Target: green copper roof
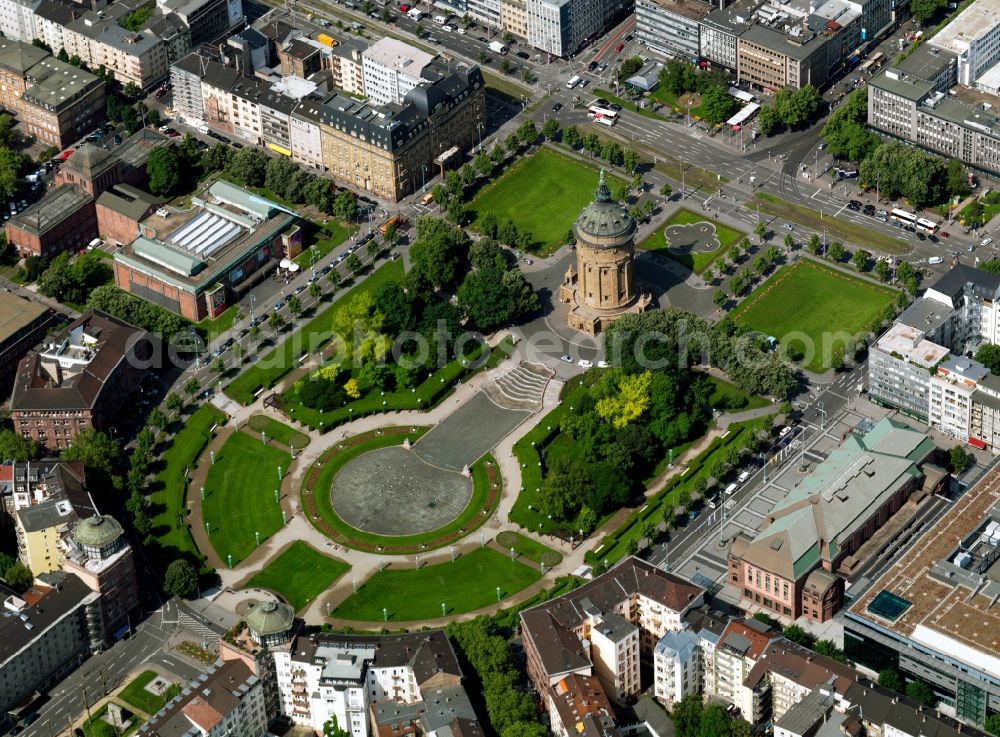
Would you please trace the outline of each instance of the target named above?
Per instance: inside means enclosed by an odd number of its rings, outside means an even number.
[[[574,226],[578,237],[582,235],[585,241],[588,235],[592,238],[617,238],[632,237],[636,229],[636,223],[624,208],[613,200],[602,169],[600,175],[598,186],[595,195],[595,200],[585,207],[579,216]]]
[[[259,635],[265,636],[287,631],[292,625],[294,617],[294,612],[290,606],[274,601],[268,600],[262,602],[253,608],[247,615],[245,620],[248,627]]]
[[[89,547],[101,548],[117,539],[122,533],[122,528],[116,520],[109,516],[98,515],[83,520],[77,526],[73,534],[74,538],[79,545]]]

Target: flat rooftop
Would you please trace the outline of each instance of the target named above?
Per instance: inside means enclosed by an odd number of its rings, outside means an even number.
[[[995,32],[997,27],[1000,23],[1000,5],[994,0],[976,0],[957,17],[950,22],[930,39],[931,44],[960,54],[969,48],[971,44]]]
[[[413,77],[419,77],[422,69],[428,65],[434,59],[433,55],[411,45],[389,37],[385,37],[370,45],[363,53],[364,57],[384,66],[409,75]]]
[[[906,360],[926,368],[936,365],[950,353],[948,349],[923,338],[923,332],[911,326],[897,323],[890,328],[877,342],[877,347],[884,352],[899,354]]]
[[[715,8],[708,3],[697,0],[650,0],[651,2],[669,12],[694,20],[700,20],[709,14]]]
[[[1000,673],[1000,607],[992,599],[959,583],[946,584],[931,574],[932,567],[947,557],[961,542],[982,525],[983,520],[1000,500],[1000,467],[995,467],[967,492],[908,550],[848,609],[850,614],[988,672]],[[878,598],[874,613],[868,608]]]
[[[48,307],[8,292],[0,292],[0,348],[2,348],[2,343],[10,338],[39,318],[48,313]]]
[[[30,77],[34,83],[25,90],[24,98],[32,103],[58,112],[68,103],[74,102],[85,93],[95,89],[101,82],[95,75],[66,63],[54,57],[48,57],[31,68]]]
[[[8,224],[20,230],[37,236],[41,236],[73,214],[93,198],[87,191],[75,185],[66,184],[49,191],[43,198],[9,220]]]

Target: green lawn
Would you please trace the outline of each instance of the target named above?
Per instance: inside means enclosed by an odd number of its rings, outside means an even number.
[[[293,260],[304,269],[308,269],[314,261],[320,259],[329,253],[337,246],[345,241],[356,228],[354,225],[349,226],[338,220],[332,218],[321,226],[316,236],[317,240],[305,249]]]
[[[865,248],[872,248],[890,254],[901,254],[907,252],[910,248],[909,244],[897,238],[849,220],[833,218],[830,212],[823,213],[806,206],[788,202],[774,195],[758,192],[752,199],[745,203],[746,208],[756,210],[759,204],[760,212],[805,226],[819,232],[827,231],[830,241],[841,241],[847,244],[859,245]]]
[[[532,250],[543,256],[553,252],[566,242],[566,235],[581,210],[593,199],[598,179],[598,169],[544,147],[532,155],[517,162],[496,181],[485,186],[471,202],[470,207],[475,213],[474,228],[486,212],[491,212],[501,221],[510,217],[520,230],[529,231],[533,237]],[[609,186],[624,186],[624,181],[609,176]]]
[[[562,554],[520,533],[512,531],[503,531],[496,536],[496,543],[506,550],[513,548],[517,556],[525,558],[539,564],[544,563],[548,568],[557,565],[562,559]]]
[[[297,611],[301,610],[324,591],[351,567],[346,563],[322,554],[302,541],[296,541],[247,582],[244,587],[257,587],[267,589],[278,593]]]
[[[705,375],[714,386],[714,390],[710,398],[711,407],[719,410],[740,411],[754,409],[768,405],[770,402],[767,398],[756,395],[750,395],[731,383],[711,375]]]
[[[203,332],[206,341],[210,343],[219,335],[232,327],[241,313],[238,305],[232,305],[216,318],[212,319],[205,319],[196,325],[196,329]]]
[[[664,224],[637,246],[641,249],[657,252],[662,252],[698,274],[702,273],[734,244],[746,235],[711,218],[694,212],[685,208],[681,208],[672,214]],[[666,226],[708,223],[714,225],[720,245],[719,249],[709,252],[701,252],[690,254],[682,254],[672,251],[665,235]]]
[[[150,715],[154,714],[160,710],[168,701],[181,692],[181,686],[175,683],[170,686],[161,697],[144,689],[159,675],[153,671],[144,671],[122,690],[117,697],[136,709]]]
[[[540,572],[487,547],[475,549],[451,562],[425,566],[416,571],[411,560],[399,560],[394,566],[375,574],[333,612],[335,618],[383,622],[383,608],[387,608],[387,619],[394,621],[412,621],[442,617],[442,603],[445,603],[445,616],[456,615],[494,604],[498,601],[496,590],[499,585],[501,599],[515,594],[541,578]]]
[[[304,354],[317,351],[331,339],[333,313],[361,291],[375,291],[384,282],[402,277],[403,273],[402,259],[384,265],[347,291],[302,327],[282,335],[287,336],[277,347],[261,357],[251,366],[225,387],[225,395],[244,405],[252,403],[258,390],[272,387],[298,364],[298,359]],[[265,328],[266,334],[271,332]]]
[[[83,723],[81,728],[85,737],[127,737],[136,732],[141,722],[140,718],[133,716],[129,725],[121,735],[117,729],[103,719],[107,712],[107,703],[95,711],[90,718]]]
[[[253,432],[259,433],[264,432],[267,438],[291,448],[300,449],[309,444],[310,439],[307,435],[292,428],[287,425],[265,415],[252,415],[246,424]]]
[[[785,350],[793,353],[804,352],[804,368],[818,373],[830,367],[833,347],[843,344],[844,335],[853,336],[870,324],[895,299],[896,291],[852,276],[810,260],[802,260],[794,265],[783,267],[759,287],[732,312],[735,322],[787,343]]]
[[[178,519],[186,516],[185,496],[187,489],[185,469],[194,468],[201,453],[210,440],[212,426],[226,421],[226,415],[207,403],[184,420],[181,428],[173,437],[171,444],[162,454],[150,495],[152,514],[152,534],[155,539],[155,549],[160,550],[158,557],[164,568],[171,560],[180,557],[201,558],[187,526],[180,523]]]
[[[209,539],[222,560],[227,562],[230,554],[234,566],[256,548],[255,532],[260,532],[260,543],[282,527],[281,511],[274,492],[279,487],[278,466],[285,475],[291,460],[290,454],[260,441],[243,432],[236,432],[227,440],[218,453],[205,481],[205,499],[202,503],[203,519],[210,526]]]
[[[472,496],[462,514],[446,525],[433,531],[405,536],[385,536],[359,530],[346,523],[333,509],[330,491],[335,476],[349,462],[365,452],[400,444],[408,437],[413,443],[426,432],[427,428],[419,427],[408,433],[404,428],[395,428],[396,432],[386,432],[382,435],[370,434],[345,442],[343,449],[336,447],[325,453],[307,475],[302,488],[302,507],[319,531],[347,546],[364,550],[380,549],[389,554],[397,554],[441,547],[469,534],[485,523],[499,499],[499,490],[503,488],[499,468],[491,455],[486,455],[471,467],[473,486]],[[491,504],[491,470],[496,484]]]

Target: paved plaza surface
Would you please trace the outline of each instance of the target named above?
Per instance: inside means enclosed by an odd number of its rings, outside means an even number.
[[[715,225],[708,222],[700,222],[689,224],[676,224],[668,226],[664,229],[665,237],[669,245],[669,250],[678,255],[685,255],[697,253],[709,253],[720,249],[720,242],[717,235]]]
[[[453,470],[447,470],[426,463],[411,450],[398,445],[369,451],[347,463],[335,477],[330,493],[334,510],[344,521],[359,530],[382,535],[409,535],[438,529],[460,515],[472,496],[472,480]]]
[[[439,468],[460,471],[480,458],[532,413],[502,408],[480,391],[414,444],[414,453],[428,463]],[[460,401],[448,399],[444,401],[457,405]]]

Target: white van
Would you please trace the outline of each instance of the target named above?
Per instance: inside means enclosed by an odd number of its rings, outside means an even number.
[[[944,261],[942,257],[935,256],[928,259],[928,265],[934,265],[940,264]]]
[[[412,19],[416,21],[420,21],[423,16],[423,12],[416,8],[411,8],[407,11],[407,15]]]
[[[433,15],[433,21],[437,24],[443,26],[447,21],[447,16],[441,15]]]
[[[738,486],[736,483],[731,483],[733,484],[728,485],[724,491],[724,497],[729,497],[737,490]]]
[[[209,133],[209,129],[207,125],[200,125],[197,129],[198,132],[204,135],[206,135]]]
[[[741,484],[746,482],[750,478],[751,472],[748,470],[744,470],[739,474],[738,481]]]
[[[575,75],[567,81],[566,86],[568,89],[572,89],[576,87],[582,80],[580,76]]]

